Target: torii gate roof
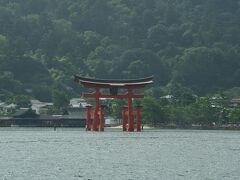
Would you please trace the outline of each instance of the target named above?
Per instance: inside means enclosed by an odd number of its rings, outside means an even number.
[[[145,86],[145,85],[152,84],[153,82],[153,76],[137,79],[122,79],[124,80],[116,79],[100,79],[84,77],[77,75],[74,76],[74,81],[82,84],[86,87],[92,88],[96,87],[111,88],[126,88],[130,87],[141,88]]]

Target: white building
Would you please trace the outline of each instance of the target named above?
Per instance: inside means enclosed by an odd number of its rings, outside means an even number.
[[[87,105],[87,103],[84,99],[80,98],[72,98],[70,101],[70,107],[76,108],[83,107],[85,108]]]
[[[14,112],[17,106],[16,104],[10,103],[12,104],[7,104],[4,102],[0,102],[0,111],[4,113],[10,113]]]
[[[49,109],[49,107],[53,106],[53,103],[49,102],[42,102],[38,100],[30,100],[32,105],[31,108],[33,110],[37,113],[35,114],[47,114],[47,112]]]

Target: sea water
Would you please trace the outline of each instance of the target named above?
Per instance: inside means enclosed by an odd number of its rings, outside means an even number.
[[[195,179],[199,180],[240,179],[240,131],[219,131],[215,130],[211,131],[199,130],[159,130],[153,129],[140,132],[123,132],[119,129],[105,129],[105,132],[87,132],[83,129],[77,128],[59,128],[55,131],[51,128],[21,128],[14,127],[10,128],[0,128],[0,180],[88,180],[96,180],[100,179],[107,180],[133,180],[137,179],[146,180],[146,179],[153,180]]]

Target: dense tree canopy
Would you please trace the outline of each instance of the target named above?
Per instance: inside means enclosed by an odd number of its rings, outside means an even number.
[[[134,78],[155,75],[155,87],[166,86],[173,81],[190,89],[196,94],[205,94],[240,86],[240,49],[239,45],[240,39],[240,2],[236,0],[208,0],[204,1],[192,0],[171,0],[167,1],[161,0],[61,0],[39,0],[12,1],[0,0],[0,82],[1,94],[27,95],[44,100],[54,99],[53,95],[57,90],[70,96],[80,93],[81,87],[74,84],[71,76],[76,73],[99,78]]]

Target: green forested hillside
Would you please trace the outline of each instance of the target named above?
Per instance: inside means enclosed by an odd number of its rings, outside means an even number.
[[[16,0],[0,0],[0,97],[2,101],[17,95],[28,95],[46,101],[51,100],[57,93],[73,96],[81,91],[81,87],[73,82],[72,75],[77,73],[86,76],[101,78],[135,78],[154,75],[155,79],[155,90],[158,95],[163,95],[161,89],[157,91],[159,87],[170,87],[181,86],[198,95],[206,95],[240,86],[240,4],[239,0],[157,0],[26,0],[22,1]]]

